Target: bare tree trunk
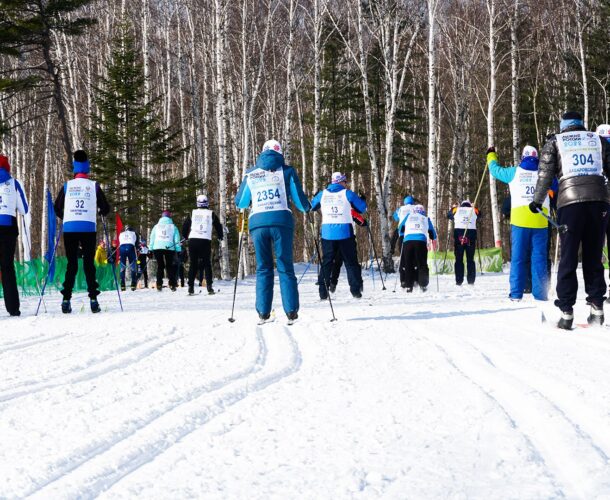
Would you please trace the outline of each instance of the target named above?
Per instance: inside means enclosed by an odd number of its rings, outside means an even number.
[[[519,97],[520,97],[518,68],[519,50],[517,30],[519,11],[519,0],[514,0],[514,7],[511,25],[511,100],[512,122],[513,156],[513,165],[518,165],[520,158],[520,148],[521,142],[519,120]]]

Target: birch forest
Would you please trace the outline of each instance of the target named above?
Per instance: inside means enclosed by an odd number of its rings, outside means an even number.
[[[508,225],[499,212],[508,189],[485,173],[485,149],[495,144],[502,164],[515,164],[526,144],[541,148],[547,135],[558,132],[559,118],[568,108],[582,113],[589,129],[608,122],[610,82],[610,0],[7,0],[0,0],[0,149],[10,158],[13,175],[23,184],[32,208],[33,255],[40,256],[47,250],[45,190],[55,193],[71,175],[71,151],[85,148],[92,159],[91,177],[101,182],[114,209],[146,236],[164,208],[170,210],[179,228],[199,193],[207,194],[228,234],[217,251],[223,279],[235,274],[239,221],[233,198],[247,168],[254,163],[265,139],[280,140],[286,161],[295,167],[309,196],[326,186],[333,171],[346,172],[351,190],[366,193],[374,244],[387,272],[393,271],[390,239],[395,226],[391,216],[408,193],[424,204],[440,235],[441,252],[445,250],[449,228],[446,213],[453,203],[473,198],[482,184],[477,203],[483,213],[479,226],[482,247],[508,246]],[[311,229],[297,211],[295,259],[309,260],[313,248]],[[358,229],[358,247],[363,261],[369,257],[368,232]],[[252,249],[246,251],[241,272],[253,272]]]

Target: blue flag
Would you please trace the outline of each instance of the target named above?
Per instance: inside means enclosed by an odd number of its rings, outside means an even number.
[[[48,220],[47,227],[48,231],[47,251],[44,258],[49,262],[49,266],[48,281],[52,282],[54,281],[55,265],[55,258],[54,254],[55,244],[56,222],[56,217],[54,209],[53,202],[50,191],[47,188],[47,198]]]

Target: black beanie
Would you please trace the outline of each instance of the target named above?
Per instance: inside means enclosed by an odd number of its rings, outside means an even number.
[[[581,114],[575,111],[568,111],[562,116],[562,120],[578,120],[583,121],[583,118]]]
[[[79,162],[86,162],[88,159],[86,152],[83,150],[76,150],[73,155],[74,161]]]

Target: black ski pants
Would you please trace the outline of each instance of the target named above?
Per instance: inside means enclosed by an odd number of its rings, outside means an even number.
[[[476,277],[476,267],[474,258],[476,249],[475,242],[470,242],[466,245],[463,245],[456,241],[454,248],[455,256],[455,273],[456,283],[460,286],[464,280],[464,255],[466,256],[467,280],[468,284],[474,284]]]
[[[67,268],[61,293],[66,301],[71,299],[76,277],[78,270],[79,246],[82,251],[83,267],[87,284],[88,295],[91,299],[95,299],[99,293],[99,285],[96,280],[96,271],[94,263],[94,259],[96,248],[96,232],[64,232],[63,237],[67,261]]]
[[[148,289],[148,278],[147,265],[149,257],[149,254],[140,254],[138,260],[138,271],[139,275],[143,276],[144,280],[144,287]]]
[[[597,201],[576,203],[558,209],[558,223],[568,225],[568,231],[560,236],[561,246],[561,256],[558,269],[557,298],[554,304],[563,311],[571,311],[576,301],[578,286],[576,270],[577,270],[579,250],[582,244],[582,268],[588,302],[597,306],[602,306],[605,296],[606,286],[602,261],[602,254],[608,219],[608,212],[609,206],[604,202]]]
[[[338,240],[330,240],[322,239],[322,251],[323,255],[322,264],[318,280],[320,297],[323,299],[327,297],[327,286],[330,286],[330,282],[331,272],[337,255],[340,255],[343,260],[346,270],[351,293],[356,294],[360,293],[363,285],[361,273],[361,268],[358,262],[355,237]]]
[[[213,277],[211,259],[211,240],[195,238],[188,240],[189,260],[188,283],[189,288],[194,286],[196,276],[201,276],[202,271],[204,274],[208,288],[213,284]]]
[[[167,269],[168,283],[169,287],[177,287],[176,273],[177,269],[176,262],[176,252],[171,250],[154,250],[155,258],[157,262],[157,268],[156,283],[157,289],[161,289],[163,284],[163,280],[165,272]]]
[[[421,241],[415,241],[411,240],[403,243],[404,246],[402,250],[404,259],[404,283],[406,288],[412,288],[416,280],[420,287],[427,287],[429,283],[429,269],[427,263],[427,242]],[[401,277],[401,285],[403,284]]]
[[[15,316],[19,311],[20,307],[20,302],[17,285],[14,264],[14,256],[16,247],[17,235],[10,235],[0,235],[0,270],[2,277],[2,283],[5,307],[8,313]]]

